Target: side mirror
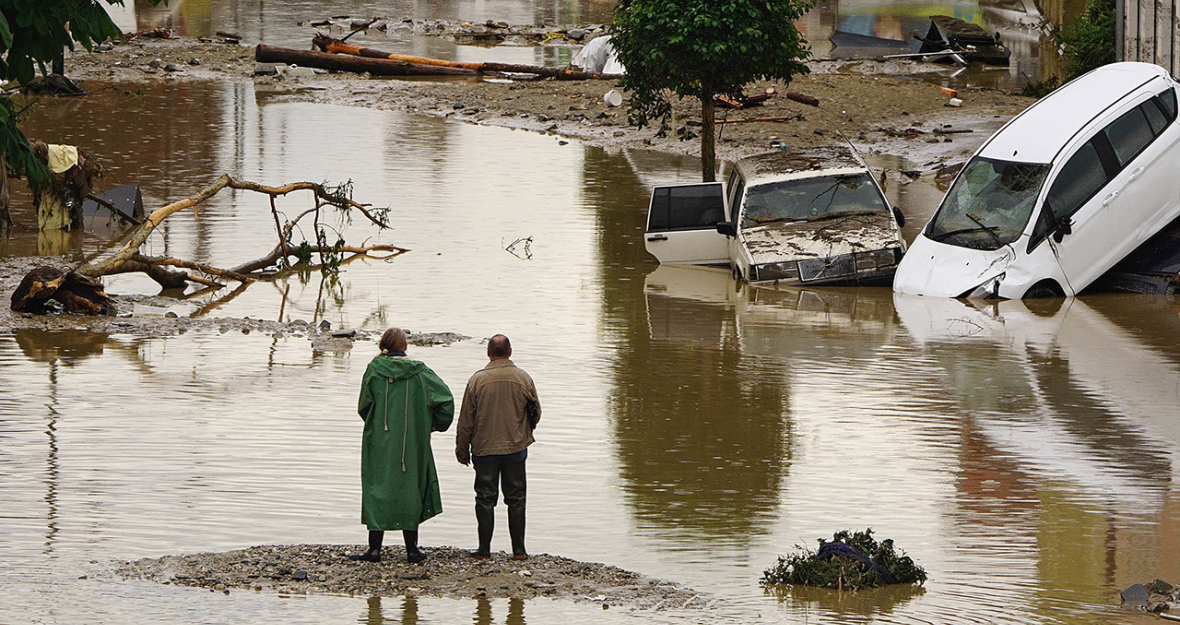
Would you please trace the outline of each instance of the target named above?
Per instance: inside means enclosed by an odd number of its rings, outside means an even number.
[[[1053,237],[1055,242],[1059,243],[1063,240],[1064,236],[1072,234],[1072,220],[1068,217],[1063,217],[1057,224],[1053,232]]]
[[[895,218],[899,227],[905,227],[906,219],[901,209],[897,207],[893,207],[892,210]]]
[[[723,221],[716,224],[716,231],[720,234],[730,237],[736,237],[737,232],[734,222]]]

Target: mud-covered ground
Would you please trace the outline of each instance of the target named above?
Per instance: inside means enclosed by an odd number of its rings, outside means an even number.
[[[121,563],[115,571],[120,576],[225,592],[270,590],[288,594],[326,593],[371,596],[399,596],[409,594],[455,598],[561,598],[599,603],[605,608],[616,607],[647,610],[704,608],[712,604],[712,598],[675,583],[647,577],[604,564],[582,562],[546,554],[534,555],[525,561],[516,561],[500,551],[487,560],[473,560],[466,551],[452,547],[423,547],[429,558],[421,564],[408,564],[402,547],[386,547],[381,563],[357,562],[347,559],[348,552],[364,550],[361,545],[271,545],[226,552],[161,557]]]
[[[326,102],[363,107],[410,110],[476,123],[509,126],[556,134],[604,146],[616,145],[698,155],[699,103],[692,99],[676,102],[676,130],[687,132],[691,139],[681,141],[674,132],[658,138],[654,127],[638,129],[628,125],[626,93],[622,107],[610,107],[602,101],[606,92],[619,87],[615,81],[521,81],[443,78],[410,80],[317,72],[313,77],[256,76],[252,42],[239,44],[181,38],[163,40],[141,38],[90,53],[82,51],[69,54],[66,71],[73,79],[86,81],[253,80],[259,97],[285,101]],[[811,74],[795,78],[790,85],[767,83],[751,85],[746,92],[753,95],[773,86],[779,95],[760,105],[740,110],[718,109],[718,120],[730,121],[760,118],[786,118],[790,120],[724,124],[717,147],[719,158],[733,159],[783,146],[787,149],[851,141],[862,151],[905,155],[918,164],[938,162],[935,169],[969,154],[994,128],[1032,103],[1033,99],[990,89],[958,90],[961,107],[949,107],[951,96],[916,76],[944,74],[947,66],[906,61],[811,62]],[[786,98],[788,90],[819,98],[815,108]]]

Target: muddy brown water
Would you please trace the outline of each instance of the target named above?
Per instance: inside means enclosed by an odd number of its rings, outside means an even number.
[[[375,347],[360,341],[347,353],[314,352],[305,337],[204,333],[158,338],[28,330],[0,335],[0,555],[4,575],[0,622],[177,623],[203,622],[748,623],[1140,623],[1150,617],[1118,608],[1118,589],[1157,577],[1180,581],[1173,550],[1180,524],[1177,405],[1180,401],[1180,311],[1172,300],[1101,295],[1057,302],[980,304],[895,296],[886,289],[752,289],[736,285],[727,273],[658,267],[643,249],[644,208],[651,185],[697,179],[696,160],[635,151],[610,152],[537,134],[467,125],[396,112],[265,101],[248,85],[193,83],[143,88],[142,95],[41,106],[29,125],[107,156],[111,181],[141,183],[150,206],[188,194],[224,170],[262,182],[353,180],[358,200],[394,207],[392,232],[348,231],[413,249],[393,262],[355,262],[333,283],[314,275],[175,304],[182,312],[331,322],[337,328],[401,325],[420,331],[455,331],[477,338],[446,347],[413,349],[458,391],[484,359],[480,338],[502,331],[514,339],[517,362],[534,374],[546,414],[530,459],[529,549],[610,564],[687,584],[719,599],[710,611],[633,613],[558,599],[526,602],[222,593],[118,580],[109,570],[115,560],[273,544],[360,543],[356,385]],[[756,582],[776,556],[842,529],[867,527],[897,541],[931,576],[924,589],[892,589],[855,595],[811,590],[765,593]],[[225,195],[210,202],[195,218],[171,219],[152,249],[224,265],[253,257],[270,244],[271,220],[259,197]],[[471,472],[452,460],[452,437],[435,436],[445,513],[421,528],[424,544],[472,545]],[[892,192],[920,227],[938,193],[924,178]],[[144,279],[110,279],[112,292],[155,292]],[[300,211],[306,199],[279,205]],[[493,548],[508,547],[502,530]]]

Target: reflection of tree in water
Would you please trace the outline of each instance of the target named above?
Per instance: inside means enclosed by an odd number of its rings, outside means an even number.
[[[788,459],[788,427],[783,416],[788,402],[781,380],[761,373],[757,361],[742,353],[733,339],[734,312],[726,306],[666,297],[653,298],[652,322],[665,327],[669,338],[652,339],[643,278],[656,264],[644,251],[642,238],[649,192],[627,159],[595,149],[585,149],[584,184],[587,205],[595,208],[604,310],[600,319],[604,343],[620,348],[611,366],[612,387],[611,417],[615,427],[615,448],[626,498],[641,522],[678,535],[719,537],[745,543],[778,509],[780,485]]]
[[[891,614],[896,608],[904,606],[914,598],[922,596],[926,591],[923,586],[896,584],[874,588],[868,588],[855,591],[841,591],[823,588],[813,588],[802,586],[779,586],[768,588],[766,592],[783,602],[790,603],[794,608],[811,609],[817,608],[825,612],[845,616],[863,616],[867,622],[873,617]]]

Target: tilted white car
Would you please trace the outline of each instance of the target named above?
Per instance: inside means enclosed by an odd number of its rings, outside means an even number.
[[[647,251],[665,265],[729,265],[739,276],[751,282],[822,285],[847,284],[888,285],[905,250],[897,214],[892,210],[868,167],[848,147],[840,146],[790,152],[786,151],[744,158],[736,163],[726,184],[710,183],[657,187],[652,194],[645,237]]]
[[[960,172],[934,216],[912,244],[894,279],[895,292],[949,297],[1006,298],[1076,295],[1180,215],[1180,126],[1177,121],[1177,84],[1161,66],[1129,62],[1106,65],[1067,83],[1007,123],[977,151]]]

